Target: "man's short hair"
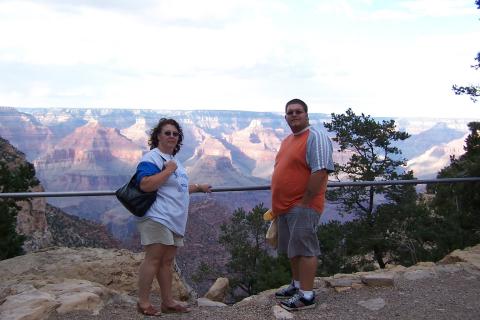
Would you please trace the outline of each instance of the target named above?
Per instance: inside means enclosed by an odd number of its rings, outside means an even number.
[[[308,113],[308,108],[307,104],[303,101],[299,99],[295,98],[297,99],[293,99],[288,102],[287,103],[285,107],[285,112],[287,112],[287,109],[289,105],[293,104],[297,104],[301,105],[306,113]]]

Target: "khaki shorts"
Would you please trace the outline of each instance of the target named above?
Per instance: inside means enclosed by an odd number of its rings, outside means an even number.
[[[298,256],[318,256],[320,253],[319,243],[317,235],[317,231],[320,220],[320,214],[316,211],[310,208],[306,208],[295,206],[285,214],[278,216],[278,247],[277,249],[279,254],[287,254],[288,258],[292,258]]]
[[[184,246],[183,237],[173,232],[162,224],[151,219],[145,219],[137,223],[137,228],[140,234],[141,240],[141,244],[145,246],[152,244],[158,244],[171,245],[179,247]]]

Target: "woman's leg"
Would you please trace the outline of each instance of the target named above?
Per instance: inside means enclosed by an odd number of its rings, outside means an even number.
[[[167,249],[172,246],[168,246],[161,244],[152,244],[145,246],[145,257],[140,266],[139,273],[138,287],[139,289],[138,296],[139,300],[138,302],[141,308],[146,308],[151,305],[150,300],[150,296],[151,286],[154,278],[159,271],[160,267],[162,263],[163,257],[169,250]]]
[[[173,298],[172,291],[172,274],[173,264],[176,253],[177,247],[172,245],[170,246],[165,246],[165,250],[161,260],[159,268],[156,274],[157,280],[159,284],[161,292],[162,304],[168,307],[173,306],[177,304]]]

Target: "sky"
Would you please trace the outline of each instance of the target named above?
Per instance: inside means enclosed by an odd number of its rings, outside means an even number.
[[[358,114],[362,113],[374,116],[415,117],[480,118],[480,102],[474,103],[466,96],[455,96],[451,89],[453,84],[468,85],[480,83],[480,71],[471,68],[480,49],[480,12],[472,0],[197,0],[0,0],[0,106],[21,107],[70,107],[165,109],[172,110],[239,110],[283,112],[285,103],[292,98],[300,98],[308,104],[310,113],[342,113],[350,107]]]

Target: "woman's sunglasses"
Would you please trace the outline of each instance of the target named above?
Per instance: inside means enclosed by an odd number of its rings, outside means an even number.
[[[162,133],[165,134],[163,135],[177,137],[179,136],[179,132],[166,131]]]

